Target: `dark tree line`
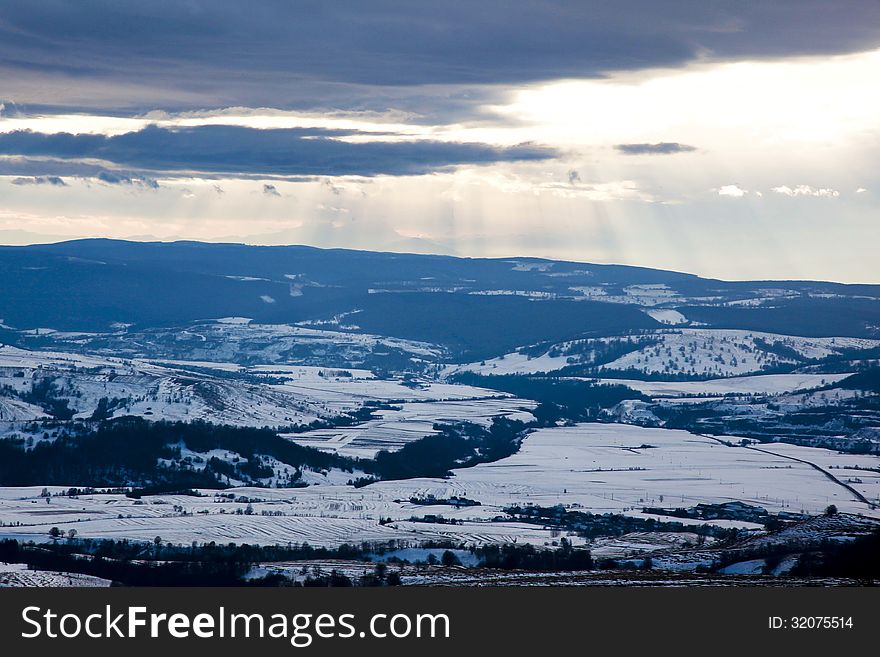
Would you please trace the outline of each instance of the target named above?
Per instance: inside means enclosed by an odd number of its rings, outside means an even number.
[[[32,449],[24,450],[21,440],[0,440],[0,485],[9,486],[30,485],[36,482],[48,485],[63,485],[73,481],[85,486],[102,487],[137,486],[163,487],[167,490],[194,488],[223,488],[227,477],[234,475],[246,479],[272,475],[261,464],[260,455],[271,456],[295,468],[328,469],[334,467],[349,471],[358,466],[358,461],[298,445],[267,429],[234,427],[203,422],[150,422],[141,418],[127,417],[101,423],[96,429],[76,435],[62,435],[53,441],[39,441]],[[180,443],[199,453],[221,448],[239,454],[246,460],[234,465],[217,459],[209,460],[201,470],[187,465],[161,467],[159,459],[174,460],[180,457]]]
[[[506,570],[549,571],[576,570],[591,570],[594,566],[590,551],[582,548],[573,548],[570,542],[563,537],[560,542],[560,547],[556,549],[541,549],[529,544],[520,545],[514,544],[489,544],[476,548],[473,552],[480,558],[482,566]]]
[[[199,488],[227,488],[232,479],[257,482],[274,474],[261,458],[268,455],[295,469],[290,485],[295,485],[302,469],[325,470],[335,468],[350,472],[359,470],[368,474],[355,483],[362,486],[376,480],[448,476],[451,469],[497,460],[514,453],[531,425],[498,417],[489,428],[473,424],[434,425],[438,433],[410,443],[397,452],[381,452],[372,460],[350,458],[299,445],[269,429],[235,427],[204,422],[153,422],[132,416],[103,422],[90,431],[84,427],[79,433],[64,433],[53,440],[38,441],[31,449],[25,449],[23,439],[0,439],[0,486],[63,485],[73,481],[85,487],[98,488],[134,487],[137,495],[187,491]],[[182,445],[195,452],[206,453],[215,449],[226,450],[241,457],[231,461],[212,457],[197,465],[180,458]]]
[[[290,546],[217,545],[213,543],[189,547],[179,546],[163,546],[158,539],[154,545],[124,541],[67,541],[41,545],[4,539],[0,544],[0,562],[23,563],[35,569],[83,574],[102,578],[126,586],[341,586],[394,586],[400,584],[399,573],[388,571],[386,564],[377,564],[373,570],[354,580],[334,570],[327,573],[318,568],[302,573],[303,578],[293,578],[278,574],[252,579],[245,577],[257,562],[296,559],[361,559],[373,549],[384,549],[384,546],[364,546],[343,545],[336,549],[310,547],[306,544]]]
[[[515,453],[530,428],[525,422],[496,417],[489,428],[470,423],[433,426],[438,433],[410,443],[395,452],[380,451],[373,461],[362,463],[364,470],[373,475],[356,481],[354,485],[361,486],[380,479],[394,480],[421,477],[448,477],[452,469],[468,467],[482,463],[495,461]]]
[[[573,531],[579,536],[589,538],[605,536],[618,536],[633,532],[690,532],[700,535],[706,535],[721,539],[731,540],[737,536],[737,530],[724,528],[709,524],[699,525],[685,525],[679,522],[660,521],[653,518],[643,518],[618,514],[595,514],[587,512],[569,510],[560,505],[552,507],[528,506],[514,506],[505,508],[505,512],[518,521],[547,526],[556,527],[562,530]]]
[[[802,553],[791,573],[791,575],[829,577],[843,577],[857,579],[873,586],[880,578],[880,530],[848,542],[838,541],[824,541],[818,550],[813,550]]]

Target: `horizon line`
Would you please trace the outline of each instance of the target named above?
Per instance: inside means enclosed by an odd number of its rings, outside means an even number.
[[[196,244],[216,246],[235,246],[259,248],[305,248],[323,251],[348,251],[352,252],[403,255],[418,257],[449,258],[461,260],[506,260],[511,259],[541,261],[570,264],[579,264],[602,267],[622,267],[662,272],[698,278],[704,280],[728,283],[819,283],[849,286],[880,286],[880,282],[844,282],[839,280],[784,278],[756,278],[726,279],[673,269],[617,262],[600,262],[557,258],[545,256],[519,255],[485,256],[475,256],[444,253],[386,250],[348,247],[323,246],[301,243],[275,244],[260,244],[237,241],[209,241],[198,239],[179,238],[166,240],[159,238],[146,239],[103,237],[71,237],[66,239],[22,244],[9,244],[0,242],[0,248],[30,248],[44,246],[54,246],[79,242],[93,242],[97,241],[118,242],[129,244]]]

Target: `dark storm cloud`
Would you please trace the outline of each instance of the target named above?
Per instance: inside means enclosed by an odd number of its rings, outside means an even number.
[[[202,172],[218,174],[309,175],[407,175],[428,173],[463,164],[485,164],[502,161],[543,160],[557,155],[554,149],[528,144],[511,147],[499,147],[477,143],[455,143],[428,141],[348,143],[334,138],[344,132],[315,129],[284,129],[262,130],[238,127],[212,126],[168,129],[151,126],[139,131],[112,136],[62,133],[52,134],[18,131],[0,135],[0,155],[23,157],[33,166],[33,158],[51,158],[76,161],[102,160],[123,168],[143,171],[182,172]]]
[[[690,145],[673,142],[661,142],[659,143],[641,143],[621,144],[615,145],[615,149],[624,154],[629,155],[654,154],[663,155],[697,151],[696,147]]]
[[[416,85],[449,85],[433,98],[455,106],[470,103],[491,85],[601,76],[610,71],[678,66],[700,57],[710,59],[765,58],[860,51],[880,46],[880,3],[857,0],[776,0],[772,2],[727,2],[689,0],[667,3],[645,0],[560,1],[450,0],[440,3],[393,0],[282,1],[244,2],[237,0],[155,0],[145,3],[104,0],[7,0],[0,8],[0,72],[7,96],[31,103],[153,108],[215,107],[232,104],[288,108],[332,106],[363,110],[390,102],[431,110],[422,93],[401,92],[399,88]],[[45,80],[76,79],[80,84],[45,88]]]
[[[67,184],[71,178],[98,178],[103,173],[109,173],[106,165],[93,161],[86,161],[52,158],[6,157],[0,157],[0,176],[16,176],[15,180],[24,181],[16,184],[33,184],[34,179],[51,178],[59,178]],[[135,174],[129,174],[129,178]]]

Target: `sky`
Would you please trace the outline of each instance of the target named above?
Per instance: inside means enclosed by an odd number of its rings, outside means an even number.
[[[861,0],[748,2],[623,0],[579,2],[490,0],[436,3],[386,0],[321,2],[158,0],[152,2],[5,0],[0,6],[0,244],[27,244],[83,237],[289,244],[473,256],[529,256],[674,269],[722,279],[811,279],[880,284],[880,84],[880,4]]]

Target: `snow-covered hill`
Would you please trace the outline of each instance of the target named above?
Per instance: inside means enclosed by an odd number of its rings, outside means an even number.
[[[843,337],[810,338],[741,330],[680,328],[612,338],[589,338],[539,347],[527,347],[489,360],[448,367],[443,371],[447,375],[467,371],[490,375],[551,373],[574,367],[591,368],[596,375],[607,375],[620,372],[672,378],[682,377],[707,378],[729,377],[791,369],[816,361],[849,354],[856,359],[860,352],[880,347],[880,340]]]
[[[364,370],[344,370],[303,366],[256,366],[249,368],[230,363],[180,361],[164,362],[26,350],[0,345],[0,419],[8,427],[20,422],[66,416],[72,419],[88,420],[133,415],[154,419],[191,421],[199,419],[240,426],[288,426],[336,416],[356,410],[368,402],[464,400],[503,396],[496,392],[467,386],[442,383],[404,384],[403,380],[383,380]]]

